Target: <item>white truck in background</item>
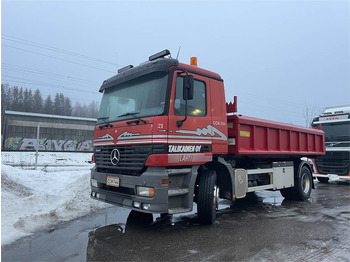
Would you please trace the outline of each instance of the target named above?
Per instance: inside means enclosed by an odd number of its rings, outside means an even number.
[[[313,119],[312,127],[321,127],[325,134],[325,138],[326,154],[315,159],[312,159],[314,166],[314,171],[313,176],[317,178],[321,183],[327,183],[330,178],[335,179],[350,180],[350,105],[341,106],[327,107],[323,113]]]

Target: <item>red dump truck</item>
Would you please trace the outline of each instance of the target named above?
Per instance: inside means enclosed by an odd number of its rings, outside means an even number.
[[[233,200],[245,197],[247,193],[259,190],[280,190],[285,199],[304,200],[309,198],[313,187],[312,170],[307,161],[300,160],[304,157],[316,157],[325,153],[324,136],[323,131],[254,118],[236,114],[237,101],[226,105],[223,81],[220,75],[197,67],[195,58],[191,58],[191,65],[181,63],[176,59],[171,58],[168,49],[149,57],[148,61],[135,67],[131,65],[118,70],[118,74],[104,81],[99,91],[103,93],[94,139],[95,151],[93,157],[95,165],[91,172],[91,198],[146,213],[171,214],[190,212],[193,208],[193,202],[197,203],[198,220],[202,224],[213,224],[216,218],[216,212],[220,198]]]

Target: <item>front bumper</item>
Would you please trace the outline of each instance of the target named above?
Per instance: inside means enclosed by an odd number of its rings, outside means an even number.
[[[313,177],[315,178],[320,177],[328,178],[332,180],[350,180],[350,174],[346,176],[333,174],[325,174],[313,173]]]
[[[134,176],[119,174],[114,174],[99,172],[97,172],[94,167],[91,171],[91,179],[97,180],[97,187],[91,186],[91,197],[94,199],[113,204],[130,209],[141,211],[147,213],[168,213],[168,184],[162,184],[162,180],[168,179],[168,174],[164,167],[148,167],[146,171],[141,176]],[[136,186],[154,187],[155,195],[152,198],[148,197],[144,197],[136,195]],[[107,176],[119,177],[119,187],[106,186]]]

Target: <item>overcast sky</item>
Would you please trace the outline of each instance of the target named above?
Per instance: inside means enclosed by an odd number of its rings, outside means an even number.
[[[350,104],[350,1],[283,0],[277,1],[102,1],[34,1],[2,0],[1,21],[1,43],[2,47],[1,68],[1,82],[34,90],[39,87],[44,97],[61,92],[73,99],[88,103],[93,100],[100,100],[99,87],[104,80],[114,75],[118,68],[131,64],[136,65],[147,60],[150,55],[167,48],[175,58],[180,47],[179,62],[189,63],[190,56],[198,56],[198,66],[219,73],[224,80],[227,101],[231,101],[234,95],[238,95],[238,109],[241,114],[301,125],[305,125],[303,114],[306,107],[323,107]]]

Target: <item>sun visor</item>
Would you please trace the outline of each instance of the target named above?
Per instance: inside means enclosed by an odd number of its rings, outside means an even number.
[[[178,64],[178,60],[174,59],[164,58],[159,58],[159,59],[152,61],[148,61],[138,66],[134,67],[130,67],[130,69],[124,70],[118,74],[104,81],[99,90],[99,92],[103,92],[106,89],[121,83],[149,74],[155,72],[167,72],[171,66],[177,66]]]

